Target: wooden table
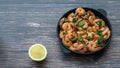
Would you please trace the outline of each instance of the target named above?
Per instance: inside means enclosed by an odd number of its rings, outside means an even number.
[[[120,68],[120,0],[0,0],[0,68]],[[60,43],[57,37],[56,28],[59,18],[67,11],[71,9],[79,6],[95,8],[96,9],[101,8],[107,11],[107,16],[110,21],[112,25],[113,30],[113,34],[111,42],[108,48],[106,48],[104,52],[101,52],[101,54],[87,56],[72,54],[65,54],[65,53],[61,51],[60,46],[59,48]],[[45,45],[48,51],[48,54],[46,59],[42,62],[35,62],[31,60],[28,56],[28,50],[31,45],[36,43],[40,43]]]

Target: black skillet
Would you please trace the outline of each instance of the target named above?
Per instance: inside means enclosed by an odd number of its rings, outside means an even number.
[[[111,37],[110,35],[109,39],[106,40],[103,47],[102,48],[102,49],[96,52],[80,53],[76,52],[75,52],[71,50],[67,47],[62,44],[62,41],[59,36],[60,30],[60,25],[59,25],[61,18],[66,17],[71,13],[73,12],[74,14],[76,9],[77,8],[75,8],[71,10],[70,10],[63,15],[59,20],[58,24],[57,25],[57,31],[58,35],[57,33],[60,43],[61,43],[60,47],[64,53],[70,53],[83,54],[85,55],[94,54],[101,51],[110,43],[112,35],[112,27],[108,19],[107,18],[107,14],[105,10],[101,9],[95,9],[91,8],[83,7],[85,10],[86,11],[90,10],[94,13],[96,17],[98,17],[104,20],[106,25],[108,26],[111,32]]]

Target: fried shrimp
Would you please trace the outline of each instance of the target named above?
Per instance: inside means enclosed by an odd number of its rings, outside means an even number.
[[[66,37],[62,39],[62,43],[66,46],[68,47],[72,46],[72,42],[67,36],[66,34]]]
[[[73,32],[68,34],[69,38],[71,41],[75,41],[77,39],[77,35],[76,32]]]
[[[88,47],[89,51],[91,52],[95,52],[101,49],[103,47],[98,46],[97,43],[96,43],[92,41],[90,41],[87,47]]]
[[[81,16],[85,14],[85,10],[82,8],[77,8],[75,12],[79,15]]]
[[[87,49],[83,44],[75,43],[74,42],[73,46],[72,46],[69,48],[73,51],[82,52],[80,53],[84,53],[88,50]]]
[[[60,31],[59,36],[62,41],[63,45],[70,49],[71,50],[78,53],[82,53],[93,52],[99,51],[103,47],[106,40],[111,36],[111,32],[109,28],[106,25],[104,20],[97,17],[95,15],[92,11],[88,10],[86,12],[86,10],[82,8],[78,8],[74,11],[76,12],[70,12],[72,13],[68,14],[68,16],[61,18],[59,25],[60,25]]]
[[[72,20],[75,15],[76,14],[72,13],[68,15],[68,20],[71,21],[72,21]]]

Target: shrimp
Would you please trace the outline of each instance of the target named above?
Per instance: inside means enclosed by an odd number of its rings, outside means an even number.
[[[87,48],[82,44],[74,43],[73,46],[70,47],[70,50],[83,53],[87,52]]]
[[[92,39],[93,33],[91,32],[87,32],[88,36],[90,36]]]
[[[109,38],[110,36],[111,35],[109,29],[104,36],[104,38],[105,40]]]
[[[88,33],[88,37],[92,38],[93,42],[94,41],[100,36],[93,32],[86,32]]]
[[[95,16],[89,16],[88,23],[92,23],[96,18]]]
[[[95,16],[95,14],[89,10],[88,11],[87,13],[91,16]]]
[[[85,10],[82,8],[77,8],[75,12],[80,16],[84,15],[85,14]]]
[[[83,28],[82,27],[78,27],[76,28],[80,31],[83,31]]]
[[[104,40],[108,39],[108,36],[106,35],[104,35],[103,39],[104,37]]]
[[[84,33],[84,31],[77,31],[78,36],[85,34]]]
[[[105,29],[105,27],[103,27],[99,30],[104,31]]]
[[[83,39],[84,42],[86,46],[88,45],[89,41],[87,39]]]
[[[62,39],[62,42],[65,46],[70,47],[72,45],[72,41],[67,37],[67,34],[66,37]]]
[[[98,46],[96,42],[90,41],[88,45],[87,46],[89,51],[91,52],[95,52],[100,50],[101,49],[103,48],[99,46]]]
[[[68,15],[68,20],[71,21],[72,21],[75,15],[76,14],[72,13]]]
[[[74,28],[74,24],[73,23],[69,23],[68,26],[68,30],[70,30]]]
[[[84,28],[88,28],[88,23],[86,21],[85,24],[83,27]]]
[[[96,19],[93,21],[93,24],[97,25],[96,24],[100,26],[98,27],[104,27],[105,26],[105,22],[101,19]]]
[[[74,25],[73,23],[69,23],[67,22],[62,25],[62,29],[65,31],[70,30],[72,30]]]
[[[108,35],[108,39],[109,38],[111,34],[110,33],[110,29],[107,34]]]
[[[86,39],[87,38],[87,34],[85,34],[83,35],[81,36]]]
[[[68,25],[70,23],[66,22],[68,23],[64,23],[62,26],[62,29],[65,31],[67,31]]]
[[[62,25],[67,22],[68,22],[67,18],[62,18],[60,21],[60,25],[59,23],[60,27],[61,29],[62,27]]]
[[[82,19],[80,17],[75,24],[77,26]]]
[[[70,23],[68,24],[67,33],[69,33],[73,32],[77,29],[75,28],[73,23]]]
[[[102,19],[102,26],[100,27],[104,27],[105,25],[105,23]]]
[[[89,32],[91,33],[87,33],[89,34],[87,35],[91,37],[93,41],[97,40],[99,37],[100,36],[93,32]]]
[[[77,34],[74,32],[68,34],[70,40],[75,41],[77,38]]]
[[[66,31],[61,31],[59,35],[61,39],[64,38],[65,35],[67,34]]]
[[[102,33],[104,36],[109,30],[109,28],[107,26],[106,28]]]
[[[93,38],[95,40],[99,38],[99,35],[98,35],[94,33]]]
[[[88,27],[87,30],[87,32],[91,32],[92,31],[92,27]]]
[[[87,43],[88,42],[89,42],[87,39],[83,39],[83,41]]]
[[[92,28],[92,31],[95,32],[99,29],[99,26],[98,25],[94,25]]]

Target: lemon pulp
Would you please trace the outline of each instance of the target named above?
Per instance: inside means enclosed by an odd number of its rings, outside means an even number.
[[[31,56],[36,59],[40,59],[41,58],[45,55],[45,51],[42,47],[38,46],[36,46],[32,48],[30,52]]]
[[[28,53],[30,58],[35,61],[41,61],[45,59],[47,55],[47,51],[44,45],[40,44],[36,44],[32,45],[29,49],[29,53]]]

